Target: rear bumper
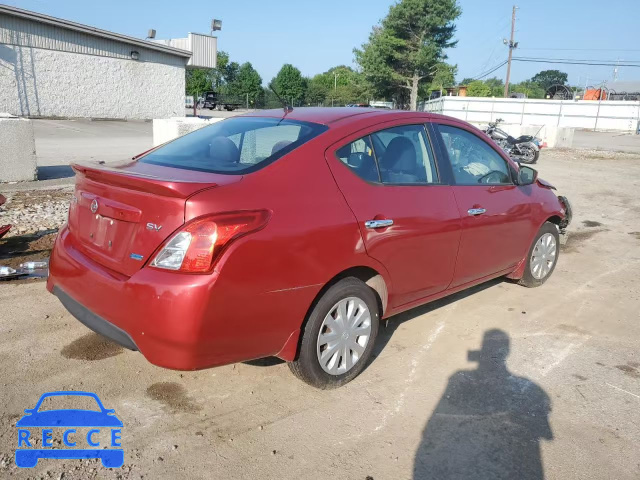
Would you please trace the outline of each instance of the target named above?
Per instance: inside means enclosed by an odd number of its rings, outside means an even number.
[[[190,275],[144,267],[129,277],[107,269],[86,256],[65,227],[60,231],[50,258],[47,289],[59,298],[72,315],[89,328],[127,348],[140,351],[149,362],[162,367],[179,370],[194,370],[279,354],[294,330],[298,329],[303,315],[300,311],[307,308],[316,292],[309,289],[277,292],[265,292],[257,289],[244,272],[231,271],[222,278],[218,272],[204,275]]]
[[[76,319],[95,332],[108,338],[120,345],[131,350],[137,351],[138,349],[131,337],[123,330],[98,316],[69,296],[59,287],[55,286],[52,293],[60,300],[63,305]]]
[[[151,363],[168,368],[182,370],[191,370],[226,362],[210,355],[217,350],[202,333],[203,312],[207,299],[207,292],[211,282],[216,282],[212,276],[196,277],[168,274],[164,272],[143,268],[131,277],[127,277],[104,267],[87,257],[76,245],[67,228],[60,231],[50,258],[47,289],[59,298],[61,302],[74,317],[91,329],[127,348],[140,351]]]

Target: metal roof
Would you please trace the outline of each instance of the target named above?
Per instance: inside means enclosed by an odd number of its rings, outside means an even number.
[[[193,54],[190,51],[179,49],[156,43],[108,31],[66,20],[18,8],[5,5],[0,5],[0,14],[4,14],[46,24],[52,25],[66,29],[116,41],[124,43],[139,46],[148,49],[162,52],[181,57],[189,57]]]
[[[640,81],[610,81],[606,83],[606,87],[613,91],[617,93],[640,93]]]

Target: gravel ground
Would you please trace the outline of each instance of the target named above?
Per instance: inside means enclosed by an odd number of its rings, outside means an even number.
[[[127,351],[97,336],[73,319],[40,281],[0,283],[0,478],[247,478],[439,479],[444,478],[640,479],[640,287],[640,200],[640,156],[591,150],[544,151],[538,166],[541,175],[571,199],[576,215],[553,277],[542,288],[528,289],[500,279],[392,318],[381,332],[373,360],[359,378],[339,390],[320,392],[298,382],[281,362],[262,360],[195,372],[175,372],[153,367],[139,353]],[[15,424],[26,408],[31,408],[43,392],[68,389],[93,391],[123,420],[124,467],[110,470],[93,461],[41,460],[34,469],[19,470],[13,462],[17,434]]]
[[[7,200],[0,208],[0,224],[12,224],[13,228],[8,232],[7,237],[31,234],[59,228],[67,220],[68,208],[74,187],[70,186],[65,188],[45,190],[18,191],[5,193]]]

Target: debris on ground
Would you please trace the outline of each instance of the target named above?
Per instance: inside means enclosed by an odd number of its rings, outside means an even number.
[[[43,190],[20,191],[6,193],[6,200],[3,205],[0,201],[0,224],[12,224],[13,228],[7,233],[6,237],[16,236],[57,229],[66,222],[70,200],[73,192],[73,186],[63,188]]]
[[[30,262],[41,262],[46,261],[47,263],[57,235],[57,230],[45,230],[45,231],[32,234],[8,237],[0,239],[0,266],[12,268],[17,271],[23,271],[23,275],[38,276],[42,276],[37,272],[47,271],[47,267],[42,268],[36,265],[29,265]]]
[[[2,238],[12,227],[11,223],[6,225],[0,225],[0,238]],[[0,194],[0,206],[2,206],[6,201],[6,197]]]
[[[4,265],[0,265],[0,281],[5,280],[10,280],[24,278],[46,278],[48,275],[48,259],[44,260],[35,260],[22,263],[16,268]]]
[[[0,227],[0,265],[3,269],[4,274],[0,273],[0,280],[46,277],[48,269],[48,259],[59,228],[66,222],[69,202],[73,191],[72,187],[66,187],[57,189],[22,191],[12,192],[0,196],[0,224],[7,224]],[[45,262],[44,264],[32,263],[34,262]]]

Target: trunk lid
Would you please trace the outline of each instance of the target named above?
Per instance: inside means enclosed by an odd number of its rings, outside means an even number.
[[[145,264],[153,253],[173,232],[184,224],[186,199],[201,191],[240,181],[242,176],[198,172],[129,161],[118,165],[80,164],[71,165],[76,172],[76,187],[69,211],[69,231],[79,249],[86,255],[103,266],[130,277]]]

